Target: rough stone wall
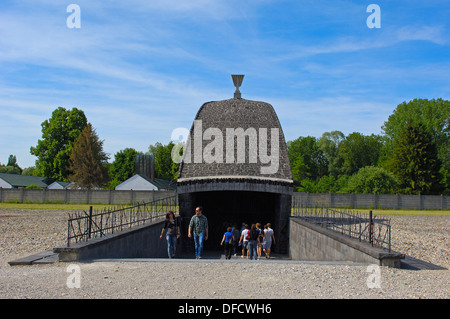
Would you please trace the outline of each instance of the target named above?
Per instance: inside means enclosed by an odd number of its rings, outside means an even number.
[[[226,136],[227,128],[241,128],[245,130],[252,128],[256,129],[258,144],[260,140],[259,128],[267,128],[267,154],[271,155],[271,128],[277,128],[279,133],[279,139],[278,143],[279,147],[278,170],[272,174],[261,174],[261,167],[266,167],[270,164],[262,163],[258,155],[256,163],[251,163],[249,159],[248,137],[246,137],[245,158],[245,163],[237,163],[236,159],[233,163],[227,163],[225,157],[223,157],[223,163],[204,163],[194,163],[194,124],[192,127],[190,133],[191,142],[190,163],[184,158],[180,166],[179,178],[188,178],[204,176],[221,176],[225,175],[234,176],[257,176],[269,178],[278,178],[292,180],[292,175],[284,135],[277,116],[273,108],[269,103],[253,101],[242,99],[231,99],[227,100],[219,101],[205,103],[198,112],[195,120],[202,120],[202,134],[209,128],[218,128],[222,134],[223,153],[225,154],[226,150]],[[210,144],[214,138],[210,140],[202,139],[202,150]],[[235,138],[234,147],[235,160],[238,153],[238,144]]]

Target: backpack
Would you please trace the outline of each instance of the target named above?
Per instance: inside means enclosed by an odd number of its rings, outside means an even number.
[[[258,238],[258,242],[261,243],[263,242],[264,238],[264,232],[261,228],[259,231]]]
[[[257,239],[259,235],[259,233],[257,229],[251,229],[247,234],[247,239],[250,240],[257,240]]]

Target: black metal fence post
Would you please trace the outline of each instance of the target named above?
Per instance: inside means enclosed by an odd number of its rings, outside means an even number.
[[[70,247],[70,230],[71,222],[70,218],[69,218],[67,230],[67,247]]]
[[[370,210],[369,213],[369,241],[372,246],[373,244],[373,219],[372,210]]]
[[[90,240],[91,236],[92,222],[93,208],[94,207],[90,206],[89,211],[89,215],[88,232],[88,237]]]

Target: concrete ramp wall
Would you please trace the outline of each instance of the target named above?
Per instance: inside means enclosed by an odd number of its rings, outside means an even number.
[[[70,247],[63,246],[54,248],[54,252],[59,254],[59,260],[64,261],[71,261],[95,259],[120,258],[167,258],[167,245],[165,237],[159,238],[165,219],[161,219],[153,223],[131,228],[117,233],[107,235],[103,237],[91,239],[85,242],[71,244]]]
[[[382,249],[376,248],[366,243],[348,237],[293,216],[290,220],[289,243],[289,251],[291,259],[296,260],[321,261],[341,261],[382,265],[392,267],[400,267],[400,261],[405,255],[394,252],[390,253]],[[92,239],[86,242],[72,244],[68,247],[64,246],[54,248],[53,252],[59,254],[59,261],[70,261],[119,258],[167,258],[167,245],[165,237],[159,238],[164,222],[163,218],[153,223],[132,228],[121,232],[112,234],[99,238]],[[181,243],[177,243],[177,255],[181,249]]]
[[[382,249],[376,248],[367,243],[361,242],[359,240],[348,237],[298,218],[290,218],[290,257],[294,260],[323,261],[347,261],[361,263],[375,264],[392,267],[400,267],[400,260],[404,258],[403,254],[392,252],[390,253]]]

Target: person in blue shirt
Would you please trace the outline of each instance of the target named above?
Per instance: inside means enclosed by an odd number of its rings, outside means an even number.
[[[223,246],[225,243],[225,258],[227,259],[231,259],[232,250],[233,234],[231,231],[233,229],[230,227],[228,227],[226,232],[225,232],[220,245]]]

